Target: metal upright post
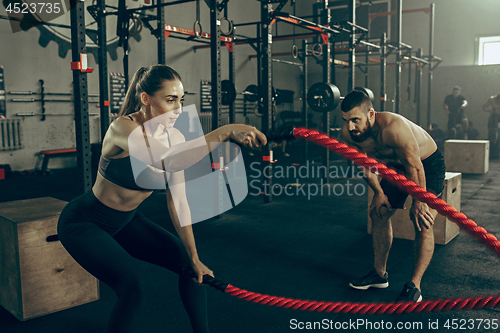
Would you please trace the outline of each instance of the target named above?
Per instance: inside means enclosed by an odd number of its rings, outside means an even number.
[[[421,101],[422,79],[422,64],[421,62],[417,62],[416,67],[416,91],[415,98],[417,103],[416,107],[417,117],[417,124],[421,126],[422,126],[421,121]],[[422,60],[423,53],[422,48],[419,48],[417,53],[417,57]]]
[[[229,49],[229,80],[234,86],[235,82],[235,62],[234,47],[233,47]],[[235,123],[235,101],[233,101],[229,106],[229,123]],[[234,44],[234,28],[231,37]]]
[[[109,99],[108,78],[107,55],[106,17],[105,15],[105,0],[98,0],[97,4],[98,6],[98,16],[97,20],[98,30],[98,42],[99,50],[98,48],[99,76],[99,96],[101,140],[102,142],[109,126]]]
[[[220,25],[220,12],[218,9],[218,0],[212,0],[212,5],[210,9],[210,23],[211,45],[211,75],[212,97],[212,131],[218,128],[222,125],[221,106],[222,106],[221,101],[221,59],[220,52],[221,54]]]
[[[369,56],[371,53],[370,51],[366,50],[365,53],[365,59],[364,76],[365,80],[364,87],[369,87],[369,65],[368,67],[369,59],[370,59]]]
[[[161,6],[157,8],[157,32],[158,30],[157,39],[158,64],[166,64],[166,55],[165,24],[165,6]],[[163,0],[156,0],[159,5],[163,3]]]
[[[397,0],[397,18],[396,41],[396,48],[397,46],[396,55],[396,83],[395,81],[396,89],[395,108],[395,112],[399,114],[400,113],[401,89],[401,69],[402,71],[401,62],[402,57],[401,53],[402,31],[402,0]]]
[[[125,83],[125,85],[128,89],[130,77],[129,76],[129,43],[128,28],[128,24],[127,27],[127,34],[125,34],[125,36],[123,40],[123,53],[124,51],[123,58],[123,64]]]
[[[330,35],[328,32],[328,40],[326,44],[323,44],[323,82],[327,83],[331,83],[331,50]],[[323,155],[323,164],[326,168],[323,177],[324,182],[328,183],[329,179],[328,178],[330,167],[330,150],[325,148]],[[324,0],[323,4],[322,13],[322,18],[323,22],[322,24],[328,27],[330,26],[331,16],[330,9],[328,8],[329,2],[328,0]],[[323,124],[323,132],[329,136],[330,130],[330,113],[328,112],[323,114],[322,120]]]
[[[386,89],[387,71],[387,34],[388,33],[384,32],[381,38],[380,46],[380,68],[381,72],[380,79],[380,111],[385,111],[385,104],[387,97]]]
[[[271,20],[272,6],[265,2],[261,2],[261,68],[261,79],[259,92],[260,94],[260,102],[262,107],[261,111],[262,115],[262,131],[267,135],[271,134],[272,129],[273,117],[272,92],[272,27],[270,24]],[[264,202],[268,203],[272,202],[273,171],[272,152],[273,142],[270,140],[263,150],[263,154],[269,156],[268,161],[263,161],[262,165],[264,192]]]
[[[261,58],[261,44],[262,37],[261,39],[262,27],[262,23],[258,24],[256,24],[257,31],[256,32],[256,36],[257,36],[256,40],[257,58],[256,56],[257,66],[257,84],[260,88],[262,79],[261,76],[262,75],[261,64],[262,59]]]
[[[308,55],[307,57],[308,47],[307,40],[303,39],[302,43],[303,59],[303,74],[302,72],[303,77],[302,96],[302,107],[303,111],[304,123],[305,128],[309,128],[308,117],[307,93],[308,85]],[[304,154],[306,163],[308,159],[308,143],[307,139],[304,143],[305,145],[305,149]]]
[[[433,70],[432,66],[434,58],[434,32],[435,24],[434,26],[435,18],[435,5],[433,2],[430,7],[430,27],[429,50],[429,55],[428,62],[429,60],[428,69],[428,88],[427,119],[427,128],[431,123],[431,106],[432,88],[433,74]]]
[[[89,123],[88,97],[87,78],[87,74],[78,70],[73,70],[74,111],[75,113],[75,128],[77,152],[77,160],[79,187],[81,193],[85,193],[91,190],[92,185],[91,162],[91,155]],[[78,1],[75,7],[70,11],[71,18],[72,62],[76,63],[81,61],[81,54],[86,55],[85,13],[84,1]]]
[[[221,113],[222,109],[221,92],[221,59],[220,54],[221,50],[220,29],[220,14],[218,2],[217,0],[209,0],[210,14],[210,43],[211,47],[210,51],[211,59],[211,77],[212,109],[212,131],[222,126],[222,117]],[[214,205],[217,204],[217,209],[221,214],[224,209],[224,190],[226,186],[225,181],[221,172],[220,171],[216,183],[217,191],[214,195]],[[222,156],[222,152],[221,149],[217,149],[217,154],[211,154],[211,159],[212,163],[219,163]]]
[[[351,25],[351,33],[349,39],[349,69],[348,88],[348,92],[352,91],[355,86],[355,74],[356,66],[355,68],[356,61],[355,46],[356,42],[355,27]],[[356,0],[349,0],[348,3],[348,12],[349,18],[348,16],[349,21],[355,24],[356,22]]]

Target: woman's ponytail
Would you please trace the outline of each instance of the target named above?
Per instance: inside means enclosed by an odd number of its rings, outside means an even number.
[[[130,84],[128,89],[124,100],[119,113],[119,116],[124,116],[133,113],[137,111],[140,105],[140,98],[137,89],[137,82],[141,79],[143,75],[148,69],[147,67],[140,67],[135,73]]]

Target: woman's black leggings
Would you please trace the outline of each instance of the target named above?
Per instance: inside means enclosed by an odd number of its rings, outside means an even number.
[[[182,274],[182,267],[190,264],[187,253],[180,239],[146,218],[143,214],[136,210],[127,212],[115,210],[101,203],[91,191],[67,203],[60,216],[58,226],[58,235],[61,242],[72,257],[91,274],[114,289],[118,297],[108,324],[108,333],[135,333],[140,332],[138,320],[142,301],[140,260],[164,267],[179,275],[179,288],[181,299],[190,319],[194,332],[208,332],[205,288]]]

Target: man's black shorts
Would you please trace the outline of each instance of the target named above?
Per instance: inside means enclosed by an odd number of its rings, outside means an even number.
[[[431,155],[422,161],[424,169],[426,181],[426,191],[433,193],[438,197],[441,197],[444,186],[444,181],[446,169],[443,155],[438,149]],[[387,196],[390,204],[393,209],[397,208],[402,209],[406,200],[408,193],[400,189],[383,178],[380,183],[385,195]],[[389,167],[395,169],[399,173],[406,174],[404,166],[398,164],[393,165],[386,165]]]

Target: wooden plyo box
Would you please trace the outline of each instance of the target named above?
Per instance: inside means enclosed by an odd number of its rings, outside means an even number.
[[[412,204],[412,197],[408,196],[405,205],[405,209],[398,209],[391,218],[393,233],[394,238],[413,240],[415,239],[415,231],[413,222],[409,219],[409,210]],[[460,212],[461,190],[461,173],[456,173],[446,172],[444,188],[442,198],[447,204],[453,207]],[[434,236],[436,244],[445,245],[458,235],[459,231],[459,226],[443,216],[438,214],[434,222]],[[368,207],[369,209],[373,196],[373,191],[369,187],[368,200]],[[372,234],[372,221],[368,215],[368,233]]]
[[[0,305],[22,321],[94,301],[99,299],[98,281],[73,260],[61,244],[57,237],[57,224],[58,218],[66,202],[48,197],[0,203]]]
[[[445,140],[445,155],[446,170],[450,172],[455,172],[477,174],[486,174],[489,170],[489,154],[490,142],[487,140]]]

